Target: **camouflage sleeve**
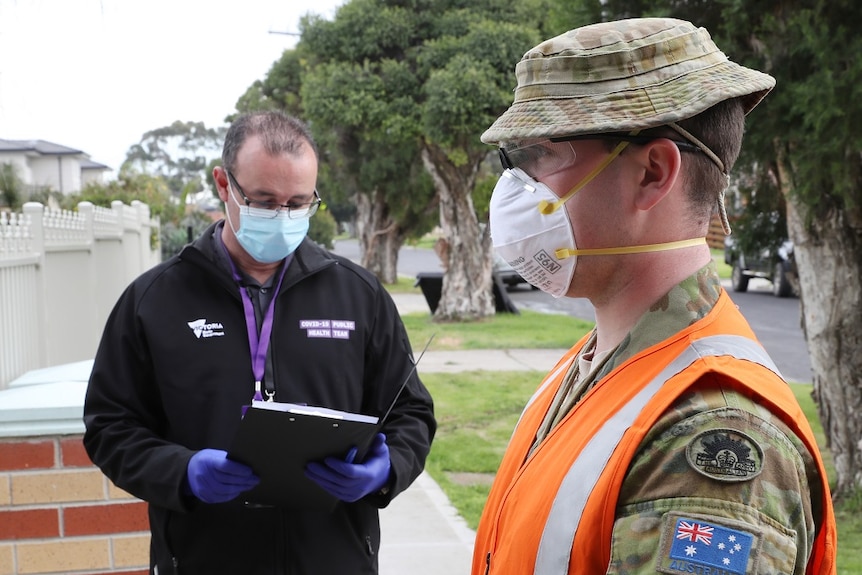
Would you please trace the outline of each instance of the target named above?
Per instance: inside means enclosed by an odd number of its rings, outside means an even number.
[[[713,575],[804,574],[814,537],[812,493],[818,493],[821,485],[812,458],[800,440],[775,417],[740,394],[727,389],[703,388],[680,399],[662,418],[646,438],[629,469],[620,494],[613,532],[611,560],[607,573],[628,575],[654,573]]]

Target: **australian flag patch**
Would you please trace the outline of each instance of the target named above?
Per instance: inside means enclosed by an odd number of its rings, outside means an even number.
[[[669,526],[673,530],[665,533],[666,542],[670,539],[668,548],[667,543],[663,546],[665,557],[660,561],[664,573],[695,573],[703,575],[746,575],[752,551],[757,549],[757,535],[742,529],[722,525],[715,521],[692,517],[677,516],[671,518],[672,522]]]
[[[656,559],[656,571],[673,575],[692,573],[696,575],[745,575],[749,573],[758,573],[764,531],[762,526],[715,515],[669,511],[662,516],[661,541]]]

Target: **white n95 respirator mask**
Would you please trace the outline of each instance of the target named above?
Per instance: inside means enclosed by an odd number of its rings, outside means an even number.
[[[566,209],[554,209],[544,214],[537,206],[557,203],[559,199],[546,185],[534,180],[519,168],[505,170],[494,188],[490,202],[490,229],[493,246],[498,252],[526,281],[557,298],[566,294],[574,273],[578,257],[565,255],[559,259],[555,254],[560,247],[574,250],[576,246],[571,224]]]

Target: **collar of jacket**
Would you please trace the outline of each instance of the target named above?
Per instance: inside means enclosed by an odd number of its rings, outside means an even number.
[[[214,233],[220,233],[224,220],[220,220],[210,226],[191,243],[185,246],[175,258],[194,264],[206,269],[227,283],[228,287],[233,287],[234,283],[229,273],[222,269],[216,260],[216,250],[220,248],[214,238]],[[336,257],[309,238],[305,238],[294,253],[294,264],[288,267],[282,286],[282,291],[303,278],[314,274],[337,263]]]

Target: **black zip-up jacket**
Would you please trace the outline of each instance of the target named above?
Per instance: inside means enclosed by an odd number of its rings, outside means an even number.
[[[251,402],[254,386],[245,316],[237,284],[215,259],[214,231],[222,232],[216,223],[178,255],[142,274],[124,291],[108,319],[95,360],[84,405],[85,447],[93,462],[120,488],[149,503],[151,562],[159,574],[377,574],[380,537],[378,510],[411,484],[422,470],[436,427],[431,396],[414,373],[384,425],[392,471],[388,494],[372,494],[354,503],[339,502],[332,513],[249,507],[238,501],[207,505],[188,495],[184,485],[188,461],[196,450],[207,448],[228,450],[240,421],[241,407]],[[294,254],[276,298],[269,354],[276,401],[302,403],[379,416],[383,414],[413,366],[412,350],[393,300],[372,274],[346,259],[330,253],[306,238]],[[321,337],[321,331],[310,333],[304,320],[338,320],[349,327],[347,337]]]

